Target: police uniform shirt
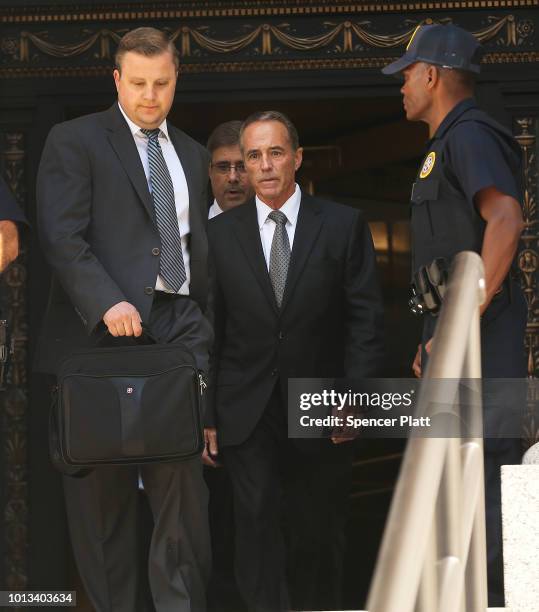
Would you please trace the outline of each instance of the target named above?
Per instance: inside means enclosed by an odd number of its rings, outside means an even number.
[[[480,190],[493,186],[502,193],[512,197],[519,201],[521,197],[519,178],[520,170],[520,148],[510,133],[477,107],[474,99],[466,99],[455,106],[444,119],[427,145],[427,152],[420,166],[411,197],[411,218],[413,261],[413,273],[421,266],[428,265],[436,258],[443,257],[448,263],[457,252],[465,250],[481,251],[485,223],[475,206],[474,198]]]
[[[446,117],[439,127],[433,139],[438,139],[448,132],[445,152],[446,156],[444,161],[449,177],[453,176],[468,200],[472,202],[475,195],[484,188],[495,187],[498,191],[519,201],[521,197],[516,174],[520,165],[520,156],[507,144],[507,140],[490,126],[480,121],[472,120],[459,123],[451,129],[456,120],[463,117],[468,110],[475,109],[480,112],[474,100],[469,98],[459,103]]]

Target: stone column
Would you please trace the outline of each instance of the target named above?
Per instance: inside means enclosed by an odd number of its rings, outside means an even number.
[[[524,456],[523,465],[508,465],[502,467],[502,499],[505,593],[507,609],[513,612],[530,612],[537,609],[539,598],[539,443],[535,443]]]

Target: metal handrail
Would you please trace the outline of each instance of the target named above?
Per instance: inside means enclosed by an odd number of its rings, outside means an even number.
[[[459,431],[455,437],[436,438],[422,437],[412,434],[408,442],[391,506],[368,598],[367,609],[372,612],[484,612],[487,608],[483,452],[482,437],[469,438]],[[448,390],[457,392],[460,378],[469,379],[466,386],[481,397],[481,362],[479,309],[485,298],[484,270],[481,258],[476,253],[462,252],[455,257],[431,349],[427,368],[422,381],[417,410],[419,415],[436,416],[436,406],[447,404]],[[476,410],[466,418],[473,419],[471,430],[477,436],[482,430],[481,410]],[[460,422],[462,393],[460,388],[461,396],[453,407],[454,422]],[[443,385],[427,382],[449,378]]]

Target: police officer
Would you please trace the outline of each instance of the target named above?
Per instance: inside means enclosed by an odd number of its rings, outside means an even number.
[[[384,74],[401,74],[405,80],[401,90],[407,120],[427,122],[430,138],[412,190],[411,210],[413,277],[417,278],[438,257],[449,263],[454,255],[463,250],[471,250],[480,254],[484,262],[487,296],[481,309],[482,371],[485,378],[526,377],[524,343],[527,309],[521,288],[513,279],[512,268],[523,224],[521,209],[520,149],[509,132],[478,108],[473,98],[475,77],[480,71],[481,47],[473,35],[453,25],[425,25],[416,29],[403,56],[383,69]],[[501,529],[500,465],[520,462],[519,440],[486,440],[485,444],[485,464],[489,606],[503,606],[503,569]],[[423,336],[413,367],[415,374],[421,376],[421,356],[425,364],[426,353],[436,325],[434,314],[425,314]],[[426,302],[436,307],[436,301],[427,289]]]

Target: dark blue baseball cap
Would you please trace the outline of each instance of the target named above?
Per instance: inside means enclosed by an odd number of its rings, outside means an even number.
[[[473,34],[455,25],[435,25],[420,25],[414,32],[407,47],[404,55],[397,60],[383,68],[382,73],[390,75],[399,73],[409,66],[417,62],[424,62],[449,68],[453,68],[478,74],[480,70],[480,62],[483,52],[483,48]]]

